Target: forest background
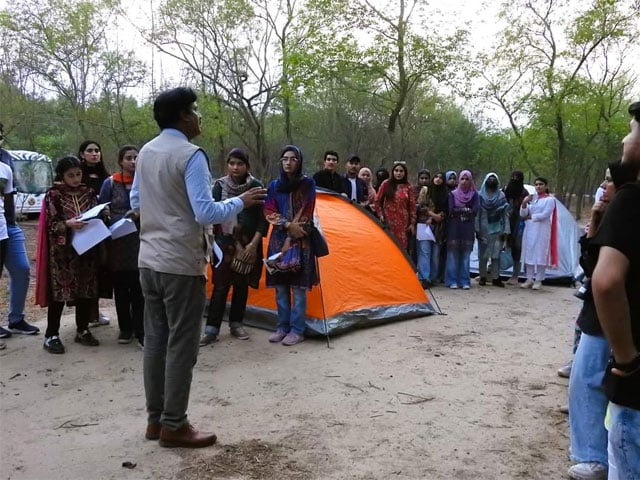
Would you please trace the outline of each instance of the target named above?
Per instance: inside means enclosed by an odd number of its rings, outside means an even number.
[[[580,216],[584,194],[590,194],[601,181],[606,163],[620,158],[620,142],[628,130],[627,106],[640,98],[637,39],[640,35],[640,0],[510,0],[471,4],[485,15],[485,25],[471,15],[452,19],[422,0],[148,0],[134,13],[116,0],[27,0],[3,2],[0,11],[0,120],[5,125],[6,148],[41,151],[53,158],[75,151],[83,139],[99,140],[107,166],[114,171],[117,148],[125,144],[142,145],[158,132],[152,117],[152,99],[162,90],[179,85],[191,85],[199,94],[198,104],[204,118],[203,134],[194,140],[208,151],[214,176],[224,172],[225,154],[235,145],[248,149],[254,174],[267,181],[277,173],[279,149],[287,142],[302,146],[307,173],[320,169],[324,150],[337,150],[343,159],[356,152],[372,169],[405,160],[413,180],[421,167],[433,171],[469,168],[478,176],[493,170],[506,182],[512,169],[522,169],[529,180],[540,174],[549,178],[553,192]],[[490,41],[477,42],[479,28],[490,33]]]

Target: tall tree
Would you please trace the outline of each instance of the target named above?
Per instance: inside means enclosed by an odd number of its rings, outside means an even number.
[[[554,187],[560,198],[571,193],[569,177],[580,171],[572,168],[572,153],[576,151],[569,143],[567,133],[569,127],[567,105],[579,97],[593,97],[591,89],[596,87],[609,98],[600,98],[602,108],[592,111],[601,121],[591,122],[603,132],[607,127],[606,118],[616,114],[610,107],[619,106],[628,93],[633,77],[629,68],[633,59],[628,56],[629,48],[638,36],[640,5],[636,0],[596,0],[564,2],[557,0],[524,3],[512,0],[502,10],[502,19],[508,25],[499,37],[499,43],[493,52],[484,58],[480,68],[485,81],[482,93],[486,99],[503,110],[515,135],[519,140],[523,159],[534,173],[540,172],[540,165],[533,161],[531,145],[527,145],[525,130],[532,118],[536,118],[553,133],[552,148]]]
[[[51,92],[65,99],[74,114],[79,134],[84,137],[87,133],[85,113],[89,104],[105,91],[138,85],[143,77],[142,63],[136,61],[131,52],[122,53],[109,45],[106,32],[118,10],[118,0],[74,1],[60,0],[25,0],[11,5],[0,14],[0,27],[4,37],[14,45],[14,51],[18,54],[12,60],[17,69],[28,74],[29,80],[41,91]],[[124,80],[121,74],[124,70],[130,74]]]

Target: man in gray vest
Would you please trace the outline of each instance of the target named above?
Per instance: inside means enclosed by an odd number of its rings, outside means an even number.
[[[148,415],[146,439],[158,440],[162,447],[204,448],[215,443],[216,435],[212,433],[200,433],[187,421],[187,411],[193,368],[197,359],[201,323],[206,299],[205,284],[210,245],[206,226],[228,221],[245,208],[265,203],[266,191],[261,188],[253,188],[239,196],[220,202],[214,202],[211,193],[211,178],[207,156],[203,150],[189,141],[201,133],[201,117],[197,110],[197,97],[192,89],[182,87],[162,92],[154,102],[154,117],[161,130],[159,135],[143,146],[139,153],[131,196],[131,207],[140,217],[140,248],[139,257],[140,279],[145,300],[144,321],[144,382]]]

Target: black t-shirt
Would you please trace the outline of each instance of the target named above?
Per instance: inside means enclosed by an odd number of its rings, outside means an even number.
[[[313,177],[317,187],[325,188],[326,189],[331,190],[337,193],[344,193],[343,183],[341,175],[335,172],[331,172],[326,170],[322,170],[315,173]]]
[[[629,268],[625,284],[627,298],[629,305],[633,340],[636,347],[640,352],[640,181],[632,184],[626,184],[618,191],[607,209],[598,232],[595,237],[591,240],[591,244],[600,247],[607,246],[615,249],[622,253],[629,261]],[[609,376],[607,388],[611,400],[615,403],[636,409],[640,409],[640,371],[635,374],[625,378]]]

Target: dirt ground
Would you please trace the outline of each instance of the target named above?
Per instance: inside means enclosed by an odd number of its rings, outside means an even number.
[[[142,353],[137,345],[118,345],[113,304],[104,300],[101,309],[112,317],[112,324],[92,330],[102,345],[93,349],[73,343],[73,316],[66,310],[61,336],[68,353],[55,357],[42,349],[42,334],[36,337],[13,336],[0,354],[1,442],[3,453],[0,469],[3,479],[282,479],[318,480],[343,479],[565,479],[568,443],[567,418],[557,410],[566,403],[567,381],[556,376],[556,369],[570,359],[573,321],[579,307],[569,287],[547,287],[538,292],[516,288],[477,287],[467,291],[437,288],[432,291],[445,315],[437,315],[356,331],[332,339],[330,349],[323,340],[310,340],[291,348],[267,343],[267,332],[250,328],[251,340],[241,342],[230,337],[225,325],[220,342],[202,349],[194,372],[189,413],[195,426],[218,433],[219,444],[203,450],[165,449],[143,438],[146,423],[142,377]],[[28,318],[44,330],[46,310],[30,309]],[[0,281],[0,313],[6,312],[6,277]],[[29,222],[24,229],[30,236],[36,228]],[[125,469],[123,462],[136,465]]]

